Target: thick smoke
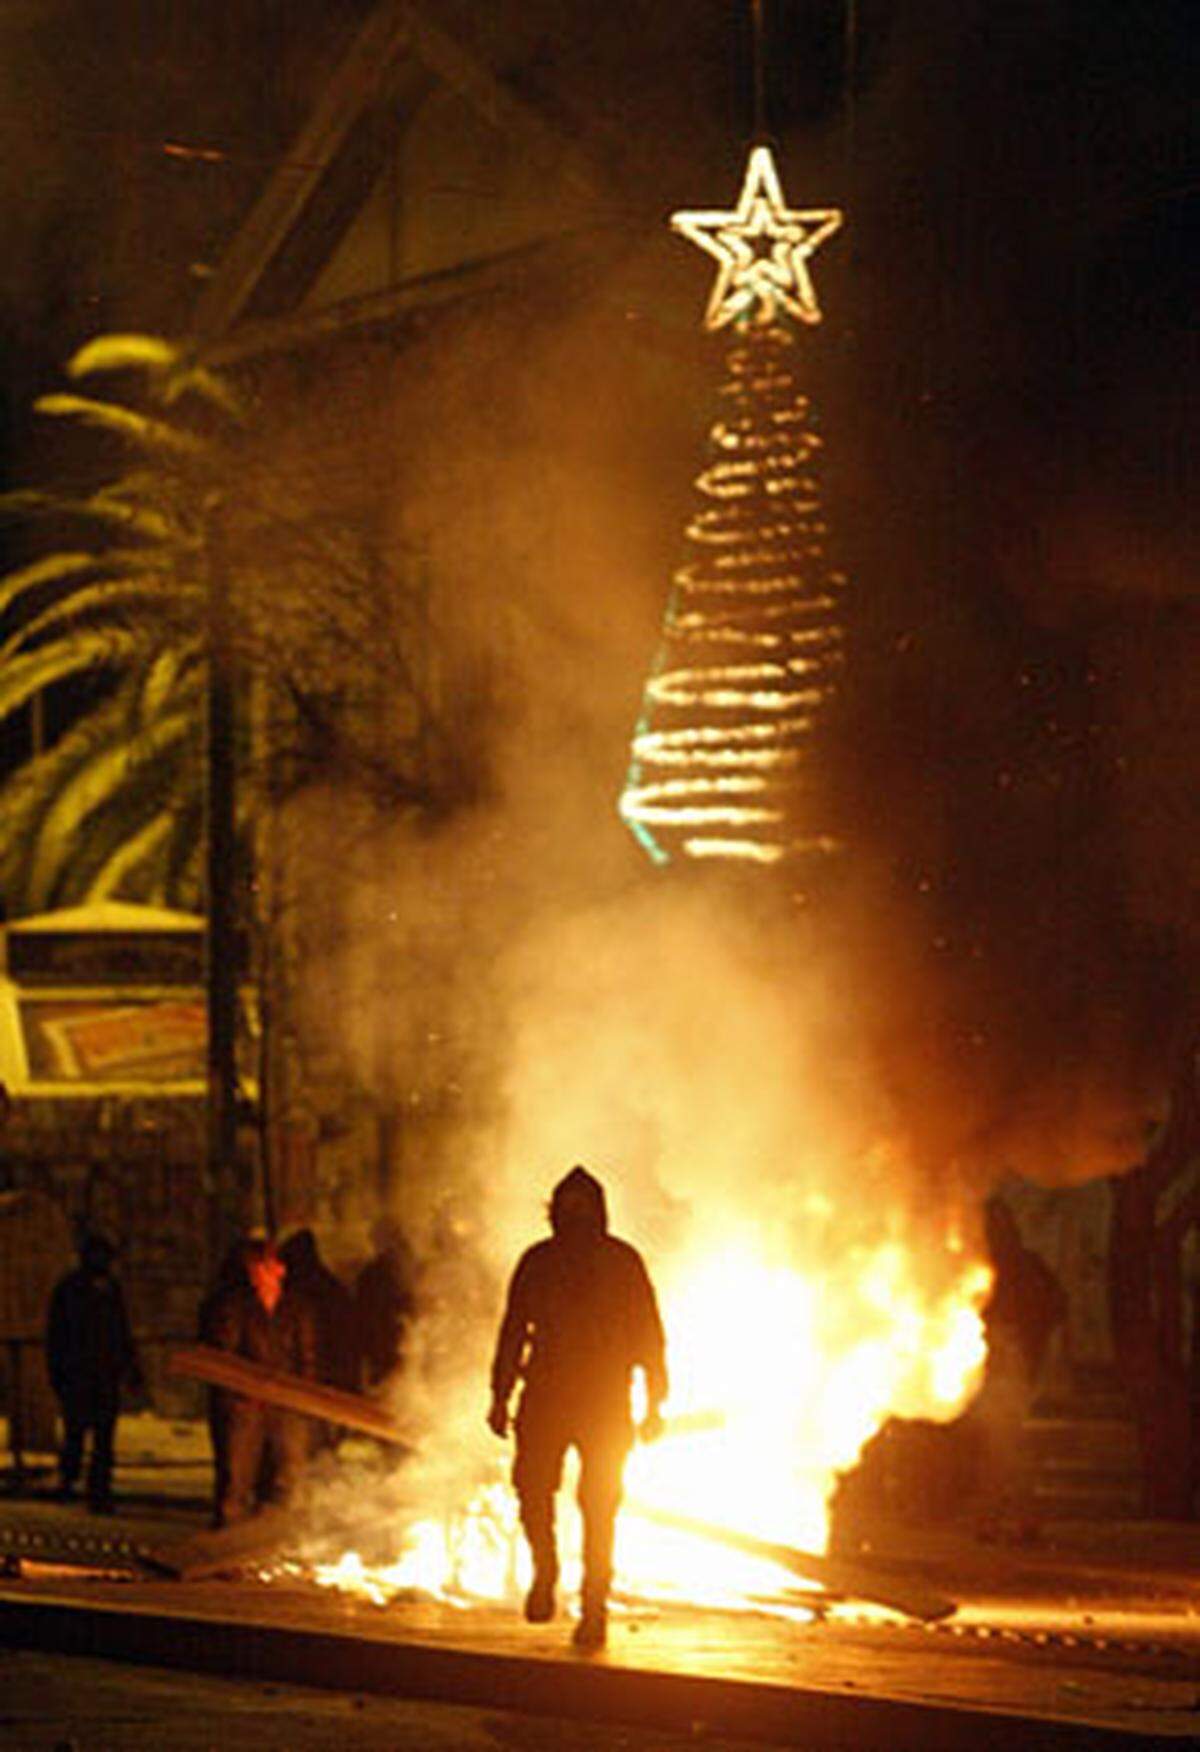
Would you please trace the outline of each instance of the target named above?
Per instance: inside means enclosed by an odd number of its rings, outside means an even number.
[[[454,604],[439,603],[449,696],[457,673],[468,713],[486,698],[487,780],[473,806],[439,827],[374,836],[365,871],[342,866],[320,1004],[365,1086],[384,1055],[411,1084],[413,1125],[396,1197],[423,1247],[447,1214],[486,1285],[453,1345],[472,1362],[451,1397],[463,1467],[484,1463],[483,1378],[502,1283],[518,1249],[539,1234],[552,1181],[581,1158],[609,1185],[617,1224],[669,1270],[699,1229],[752,1223],[797,1264],[851,1253],[862,1226],[905,1235],[934,1281],[947,1232],[960,1224],[970,1243],[981,1199],[1007,1173],[1065,1185],[1135,1161],[1164,1088],[1196,945],[1191,894],[1191,544],[1158,463],[1178,457],[1170,327],[1152,347],[1144,308],[1112,275],[1155,181],[1148,109],[1141,156],[1073,155],[1079,120],[1099,130],[1104,104],[1069,68],[1076,52],[1114,88],[1117,37],[1068,7],[1061,37],[961,7],[902,9],[864,45],[852,116],[795,115],[781,154],[785,187],[797,204],[847,202],[845,239],[817,267],[828,322],[804,342],[825,434],[834,539],[850,573],[851,664],[828,750],[849,851],[808,898],[647,867],[614,818],[628,742],[722,368],[719,349],[687,336],[704,298],[703,268],[644,236],[620,265],[602,264],[590,294],[436,330],[401,361],[397,502],[404,539],[426,545]],[[665,124],[666,209],[735,195],[740,157],[714,149],[690,162]],[[442,1129],[417,1120],[429,1088],[452,1059],[458,1104]],[[308,799],[309,838],[336,845],[336,815]],[[1141,70],[1148,89],[1172,84],[1162,65]]]
[[[617,818],[616,803],[690,480],[698,468],[723,352],[698,346],[682,435],[671,431],[673,528],[663,530],[656,468],[645,453],[664,426],[641,368],[646,356],[611,319],[620,286],[612,269],[596,297],[510,350],[495,311],[462,331],[431,336],[402,364],[420,388],[405,410],[424,438],[396,485],[406,541],[427,540],[462,586],[432,610],[450,637],[446,671],[479,675],[483,653],[499,698],[479,797],[438,825],[385,825],[356,836],[352,803],[314,792],[295,805],[291,838],[309,864],[302,913],[323,945],[319,976],[307,984],[305,1035],[342,1059],[347,1080],[376,1091],[385,1065],[403,1109],[395,1204],[421,1258],[444,1274],[419,1323],[421,1352],[398,1387],[397,1413],[425,1457],[394,1484],[404,1502],[462,1501],[499,1458],[482,1429],[486,1370],[505,1280],[521,1248],[545,1233],[545,1204],[553,1183],[574,1161],[585,1161],[609,1188],[615,1226],[645,1248],[669,1302],[680,1265],[704,1249],[739,1245],[768,1265],[811,1273],[831,1321],[858,1304],[835,1291],[882,1241],[906,1243],[932,1296],[948,1285],[952,1235],[974,1242],[974,1193],[948,1155],[929,1152],[928,1105],[886,1072],[881,969],[864,954],[866,887],[849,858],[823,875],[824,902],[801,885],[746,872],[651,868]],[[600,385],[615,378],[626,392],[614,405]]]
[[[344,796],[310,791],[286,827],[305,848],[296,879],[312,946],[302,1030],[329,1083],[395,1096],[404,1113],[399,1202],[426,1256],[443,1224],[465,1224],[494,1292],[463,1352],[484,1356],[497,1286],[562,1169],[581,1156],[610,1182],[619,1224],[669,1254],[699,1208],[760,1211],[799,1249],[814,1229],[811,1201],[875,1174],[889,1208],[925,1213],[930,1233],[1011,1170],[1059,1184],[1126,1166],[1157,1106],[1200,958],[1194,889],[1196,492],[1185,421],[1195,366],[1185,342],[1196,242],[1185,222],[1197,124],[1177,8],[1077,0],[1031,10],[897,3],[860,5],[852,90],[839,89],[838,19],[781,6],[770,81],[785,189],[799,205],[845,202],[847,229],[814,266],[828,320],[805,344],[827,442],[831,521],[850,578],[851,664],[829,751],[850,850],[807,909],[646,867],[613,811],[722,361],[696,335],[707,266],[657,230],[670,208],[734,198],[748,117],[744,21],[728,6],[656,9],[632,40],[622,8],[527,8],[503,51],[506,9],[458,8],[462,30],[488,30],[505,71],[625,180],[627,256],[606,254],[614,211],[596,209],[595,251],[411,338],[351,409],[395,464],[396,536],[429,560],[435,691],[475,784],[435,825],[366,822]],[[115,230],[93,200],[81,224],[60,153],[40,141],[43,227],[10,273],[20,314],[76,279],[57,352],[102,322],[156,251],[173,264],[147,310],[177,308],[193,252],[201,269],[263,177],[255,158],[171,174],[223,178],[220,200],[171,198],[189,224],[150,244],[154,182],[127,176]],[[122,130],[134,152],[164,135],[192,84],[211,95],[190,117],[221,141],[249,140],[217,102],[239,82],[197,79],[188,54],[163,49],[162,106]],[[102,138],[120,106],[89,66],[77,89]],[[33,127],[6,156],[12,212],[33,156]],[[43,49],[29,91],[51,85]],[[57,11],[34,9],[43,46]],[[282,113],[266,156],[292,137]]]
[[[863,255],[843,287],[859,327],[838,386],[830,462],[843,465],[840,527],[855,553],[859,674],[847,690],[847,796],[874,889],[857,911],[890,1045],[887,1065],[936,1125],[937,1147],[986,1179],[1011,1171],[1059,1184],[1121,1169],[1140,1157],[1148,1118],[1161,1110],[1176,1039],[1190,1025],[1197,942],[1187,852],[1194,775],[1191,696],[1182,680],[1195,651],[1196,530],[1181,416],[1195,369],[1184,336],[1197,237],[1173,168],[1196,147],[1164,12],[1132,40],[1115,8],[1005,21],[980,6],[898,12],[891,48],[857,105],[855,229]]]
[[[1149,596],[1178,593],[1188,565],[1153,476],[1155,383],[1137,310],[1105,285],[1115,189],[1134,205],[1153,179],[1148,159],[1072,161],[1050,71],[1083,115],[1092,103],[1048,34],[974,40],[980,9],[944,9],[867,28],[851,119],[815,109],[783,147],[785,185],[795,200],[847,199],[847,232],[817,265],[828,321],[805,345],[825,434],[834,536],[850,570],[851,664],[830,750],[850,852],[821,895],[820,959],[795,908],[773,924],[765,1037],[804,1038],[812,1012],[837,1015],[817,1081],[861,1087],[921,1183],[975,1199],[1010,1171],[1057,1183],[1114,1171],[1135,1159],[1163,1091],[1193,946],[1185,846],[1191,737],[1184,685],[1191,620],[1182,602],[1166,625]],[[373,848],[373,871],[356,898],[366,956],[392,911],[414,921],[389,964],[418,966],[448,993],[445,1028],[463,1040],[489,1104],[488,1135],[540,1056],[521,1044],[551,1000],[529,970],[541,955],[579,969],[581,1015],[587,989],[659,992],[711,958],[727,929],[676,875],[642,868],[611,814],[721,365],[719,348],[691,338],[675,306],[702,307],[705,268],[644,232],[622,265],[597,272],[594,291],[508,316],[491,310],[408,351],[401,367],[397,497],[405,539],[427,544],[444,599],[434,606],[466,714],[487,697],[488,784],[477,809],[432,834]],[[1110,431],[1131,408],[1137,469],[1093,471],[1092,320],[1109,342]],[[651,905],[672,917],[678,976],[642,947],[637,921]],[[672,163],[670,199],[722,198],[716,170]],[[1052,310],[1067,282],[1077,286],[1067,364],[1051,334]],[[1007,77],[1026,54],[1048,70],[1013,112]],[[1090,33],[1089,64],[1115,79],[1115,36]],[[396,1029],[401,999],[381,1019],[369,1004],[349,1032]],[[977,125],[980,113],[1011,116],[1004,143]],[[653,1057],[630,1052],[629,1088]],[[598,1085],[619,1083],[596,1046]],[[727,154],[730,197],[740,165]]]
[[[1195,480],[1188,426],[1195,362],[1186,336],[1194,297],[1194,116],[1184,22],[1165,0],[1138,15],[1106,0],[1073,0],[1017,18],[974,3],[811,8],[782,1],[769,10],[767,99],[790,197],[848,207],[847,228],[815,265],[827,323],[805,342],[827,437],[833,524],[852,578],[853,657],[835,760],[855,862],[836,909],[854,1006],[869,1019],[873,1072],[919,1150],[982,1185],[1011,1169],[1055,1182],[1113,1170],[1133,1159],[1188,1014],[1198,955],[1193,886]],[[564,844],[588,845],[599,892],[629,866],[615,829],[596,832],[614,794],[720,366],[694,335],[707,267],[659,230],[671,207],[733,198],[750,117],[750,32],[739,8],[664,8],[640,23],[635,54],[621,8],[525,6],[519,19],[446,4],[443,19],[593,155],[627,205],[582,204],[576,217],[595,240],[633,239],[622,273],[601,272],[581,318],[587,260],[507,321],[492,312],[408,356],[395,432],[401,521],[457,604],[436,631],[456,652],[459,715],[478,714],[494,792],[480,840],[456,830],[473,883],[516,835],[528,870],[561,871]],[[42,0],[6,14],[5,305],[17,401],[40,366],[47,376],[73,343],[107,321],[154,327],[181,309],[289,140],[358,11],[350,3],[260,8],[215,23],[117,10],[111,30],[71,0]],[[181,133],[218,155],[189,161],[160,150]],[[566,911],[591,899],[576,869],[557,890]],[[270,81],[225,75],[269,62]],[[500,905],[524,916],[515,886]],[[372,898],[361,916],[388,924]]]

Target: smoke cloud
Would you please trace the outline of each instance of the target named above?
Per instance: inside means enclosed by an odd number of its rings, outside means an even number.
[[[656,229],[670,208],[734,198],[747,119],[745,38],[727,6],[654,10],[631,66],[627,14],[558,6],[526,16],[504,69],[627,180],[629,210],[598,213],[589,249],[530,270],[527,283],[413,331],[343,392],[342,422],[394,468],[395,537],[429,566],[435,694],[478,779],[471,803],[434,824],[379,824],[343,795],[312,789],[285,822],[311,951],[301,1032],[328,1085],[394,1094],[403,1114],[402,1213],[429,1257],[441,1223],[464,1223],[490,1289],[465,1349],[478,1358],[513,1251],[537,1233],[552,1180],[581,1157],[610,1184],[618,1224],[667,1258],[697,1218],[754,1219],[802,1257],[828,1201],[937,1238],[1007,1172],[1062,1185],[1136,1160],[1200,971],[1195,882],[1196,491],[1186,412],[1194,398],[1194,228],[1187,227],[1196,120],[1176,9],[1080,0],[1035,10],[898,3],[860,6],[850,89],[842,81],[840,17],[781,7],[770,78],[785,190],[799,205],[844,202],[848,227],[816,267],[827,323],[804,343],[826,439],[833,542],[850,575],[851,665],[827,752],[849,852],[808,901],[649,869],[614,816],[629,740],[721,371],[720,353],[695,334],[707,270]],[[262,164],[247,158],[217,202],[199,202],[163,251],[184,274],[261,183]],[[128,205],[121,252],[90,207],[83,231],[59,225],[69,269],[106,262],[123,292],[151,253]],[[312,425],[333,424],[338,386],[322,369],[312,386]],[[60,215],[61,158],[45,151],[42,214]],[[49,281],[24,274],[10,300],[24,321]],[[80,295],[62,321],[73,340],[103,316]],[[164,50],[177,98],[196,70]],[[31,155],[8,153],[11,208]],[[156,309],[180,300],[179,278],[164,277]],[[234,140],[228,116],[208,114],[217,138]]]
[[[866,1235],[901,1234],[935,1285],[951,1233],[974,1245],[979,1203],[1007,1173],[1061,1186],[1128,1166],[1161,1104],[1197,952],[1192,885],[1194,562],[1178,414],[1180,278],[1157,284],[1159,326],[1112,264],[1140,237],[1175,111],[1143,103],[1140,151],[1075,153],[1103,127],[1103,104],[1071,58],[1082,56],[1104,92],[1117,84],[1116,10],[1064,9],[1061,34],[955,5],[868,9],[851,115],[797,101],[781,155],[790,198],[850,207],[842,254],[818,265],[827,324],[805,344],[825,436],[833,543],[849,570],[850,666],[826,754],[849,851],[810,892],[649,869],[614,817],[628,743],[722,369],[719,351],[688,332],[704,301],[703,269],[639,230],[624,257],[599,255],[588,291],[548,277],[544,296],[431,325],[403,352],[396,382],[397,527],[430,556],[446,700],[484,733],[486,779],[473,805],[435,828],[371,831],[356,865],[343,856],[345,800],[309,795],[296,810],[326,901],[324,970],[306,1024],[368,1089],[386,1064],[409,1107],[398,1202],[423,1254],[447,1221],[477,1275],[431,1314],[423,1344],[468,1360],[452,1391],[433,1395],[444,1438],[429,1461],[447,1502],[486,1458],[483,1377],[502,1285],[519,1249],[539,1234],[553,1180],[581,1159],[609,1186],[615,1220],[667,1274],[696,1237],[750,1227],[792,1263],[827,1271]],[[627,132],[663,171],[661,210],[734,195],[741,161],[711,134],[684,153],[672,105],[648,117],[649,77],[629,97],[642,122]],[[544,84],[583,104],[587,79],[569,57],[542,69]],[[1139,70],[1145,92],[1175,89],[1159,62]]]

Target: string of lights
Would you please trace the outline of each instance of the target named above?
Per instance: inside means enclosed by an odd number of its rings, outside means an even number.
[[[707,460],[695,483],[697,504],[685,531],[685,553],[674,575],[659,652],[646,686],[620,811],[641,844],[659,864],[678,857],[775,863],[791,855],[832,851],[837,839],[816,824],[815,739],[843,662],[843,631],[837,614],[844,577],[830,564],[819,474],[822,445],[810,403],[796,388],[796,343],[787,319],[808,324],[821,320],[807,258],[842,222],[836,210],[801,213],[786,208],[769,149],[757,145],[751,153],[739,204],[733,211],[676,214],[672,226],[718,259],[720,267],[706,313],[706,327],[734,331]]]

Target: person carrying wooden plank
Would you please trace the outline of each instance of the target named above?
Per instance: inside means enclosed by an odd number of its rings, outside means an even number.
[[[314,1311],[300,1291],[286,1286],[287,1269],[270,1240],[251,1237],[240,1245],[241,1271],[204,1304],[201,1336],[205,1343],[268,1368],[314,1380],[317,1368],[317,1335]],[[225,1388],[215,1388],[210,1427],[213,1436],[216,1479],[213,1524],[221,1528],[243,1519],[267,1501],[287,1503],[296,1489],[311,1448],[311,1424],[294,1412]]]

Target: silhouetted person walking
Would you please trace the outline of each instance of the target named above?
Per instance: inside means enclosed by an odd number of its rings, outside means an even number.
[[[60,1495],[72,1496],[81,1471],[85,1441],[90,1431],[91,1447],[87,1486],[90,1508],[97,1513],[112,1513],[114,1506],[112,1491],[115,1434],[122,1384],[138,1385],[141,1375],[122,1290],[110,1268],[116,1251],[108,1240],[95,1233],[85,1236],[80,1245],[80,1266],[59,1281],[51,1295],[46,1332],[46,1351],[49,1376],[60,1403],[64,1432],[60,1458]]]
[[[316,1323],[311,1305],[298,1291],[285,1287],[286,1267],[269,1240],[251,1239],[242,1244],[240,1275],[234,1277],[205,1304],[201,1334],[206,1342],[266,1367],[312,1379],[316,1377],[317,1351]],[[308,1421],[302,1416],[225,1389],[215,1390],[210,1425],[218,1447],[215,1453],[217,1488],[214,1521],[219,1527],[242,1520],[266,1499],[287,1502],[299,1481],[311,1445]]]
[[[554,1189],[549,1208],[552,1236],[524,1252],[513,1275],[493,1363],[489,1426],[501,1438],[509,1432],[509,1399],[519,1377],[524,1382],[515,1421],[516,1451],[513,1475],[523,1527],[533,1556],[534,1574],[524,1613],[532,1623],[553,1618],[558,1571],[554,1516],[566,1450],[574,1444],[580,1455],[579,1504],[583,1516],[584,1556],[581,1615],[573,1640],[582,1649],[604,1644],[616,1514],[621,1499],[623,1467],[634,1435],[629,1392],[635,1367],[645,1373],[647,1415],[639,1433],[648,1441],[661,1431],[660,1407],[668,1392],[664,1340],[655,1294],[644,1263],[634,1247],[608,1234],[604,1189],[585,1169],[577,1165]]]

